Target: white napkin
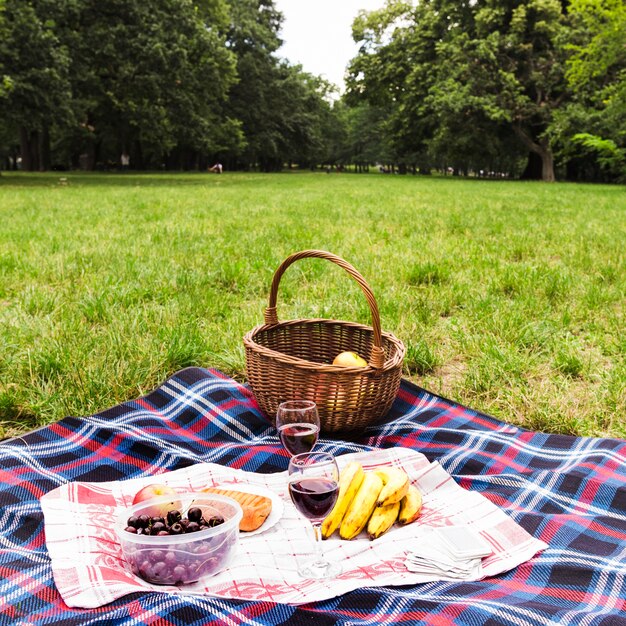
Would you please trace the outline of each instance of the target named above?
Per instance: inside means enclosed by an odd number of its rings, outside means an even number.
[[[432,575],[444,578],[470,580],[476,580],[483,577],[482,558],[488,556],[492,553],[492,549],[479,533],[467,526],[447,526],[436,528],[427,534],[418,545],[413,545],[408,552],[405,563],[408,570],[415,573]]]

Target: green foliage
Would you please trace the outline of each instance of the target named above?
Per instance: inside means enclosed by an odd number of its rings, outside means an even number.
[[[596,153],[598,162],[601,166],[616,172],[623,171],[626,165],[626,151],[620,149],[611,139],[605,139],[586,133],[579,133],[573,136],[574,141]]]
[[[224,142],[224,135],[237,130],[223,113],[223,106],[235,75],[235,57],[224,45],[224,35],[220,34],[219,25],[224,18],[225,6],[217,2],[205,5],[202,12],[196,10],[191,0],[161,0],[122,2],[105,6],[93,0],[81,0],[81,4],[69,26],[67,37],[74,43],[73,71],[77,116],[91,133],[86,138],[100,144],[116,133],[121,133],[119,151],[125,147],[133,152],[132,157],[138,166],[144,159],[159,164],[161,159],[178,145],[197,150],[211,151]],[[143,146],[140,154],[133,147],[137,140]],[[211,10],[217,14],[217,28],[213,23]]]
[[[461,3],[440,0],[416,4],[390,3],[387,8],[355,20],[354,33],[362,42],[361,52],[351,65],[351,87],[353,98],[359,96],[371,102],[388,106],[393,120],[397,149],[402,152],[421,151],[426,143],[432,157],[450,162],[460,161],[475,168],[482,158],[482,168],[489,169],[492,161],[515,162],[521,146],[540,155],[544,165],[543,176],[547,181],[554,178],[550,130],[553,110],[560,106],[565,93],[564,56],[560,43],[565,30],[560,1],[554,0],[526,0],[520,3]],[[477,149],[485,136],[490,139],[487,152]]]
[[[344,99],[336,105],[335,109],[341,116],[339,129],[342,139],[335,151],[336,156],[335,160],[341,163],[353,163],[363,165],[373,163],[392,163],[396,161],[396,156],[392,148],[391,131],[388,126],[384,107],[373,106],[365,102],[347,106]]]
[[[353,36],[361,51],[350,63],[347,95],[336,102],[335,87],[278,58],[282,17],[272,0],[57,0],[7,0],[0,27],[0,158],[22,154],[24,169],[115,167],[122,151],[130,151],[132,168],[204,169],[217,158],[229,169],[279,170],[286,164],[307,167],[354,164],[359,171],[377,162],[401,173],[452,168],[455,173],[490,173],[553,180],[557,172],[569,178],[614,181],[626,175],[622,154],[626,148],[626,7],[621,0],[487,0],[479,2],[389,0],[379,11],[360,11],[353,23]]]
[[[8,0],[4,13],[4,22],[0,28],[0,73],[3,77],[4,90],[0,94],[0,109],[5,124],[24,129],[28,132],[41,130],[53,123],[69,123],[72,119],[70,106],[71,90],[69,75],[70,57],[67,49],[55,31],[55,25],[62,15],[57,3],[44,0],[28,3],[17,0]]]
[[[264,0],[247,0],[231,4],[232,21],[228,36],[229,47],[236,53],[238,81],[231,90],[228,106],[233,115],[241,121],[246,144],[236,155],[235,164],[246,169],[258,164],[263,171],[280,170],[285,162],[293,162],[305,166],[322,162],[329,158],[328,138],[336,121],[327,98],[331,87],[322,80],[304,72],[301,67],[281,62],[274,54],[281,44],[278,34],[282,18],[271,2]]]
[[[578,157],[574,135],[582,131],[612,140],[621,149],[626,135],[626,47],[626,5],[620,0],[573,0],[568,6],[557,0],[535,0],[461,3],[450,0],[434,0],[419,3],[389,2],[383,9],[361,14],[354,20],[353,35],[361,47],[358,56],[351,61],[348,102],[365,102],[386,108],[386,127],[396,159],[414,162],[424,157],[462,170],[477,169],[517,172],[524,153],[533,152],[543,165],[539,173],[544,180],[555,179],[555,155],[565,162]]]
[[[620,0],[572,0],[570,8],[570,14],[573,32],[568,48],[571,54],[567,64],[567,78],[571,88],[576,94],[574,103],[566,110],[562,120],[562,126],[569,126],[572,132],[564,134],[564,144],[569,153],[582,160],[594,157],[606,174],[613,180],[626,178],[626,80],[626,5]]]
[[[593,83],[605,83],[610,81],[616,73],[621,74],[626,53],[624,49],[624,41],[626,37],[626,5],[620,0],[570,0],[569,10],[574,26],[579,31],[574,41],[569,45],[574,54],[568,61],[567,78],[574,87],[583,88]]]
[[[55,166],[91,169],[117,163],[122,151],[130,152],[132,168],[205,168],[209,159],[218,158],[250,168],[260,163],[263,169],[279,169],[286,160],[308,165],[330,158],[329,133],[340,132],[328,98],[329,84],[279,60],[275,53],[281,44],[278,34],[282,17],[271,0],[228,2],[224,0],[114,0],[104,3],[93,0],[38,0],[29,3],[8,0],[5,36],[0,38],[0,117],[13,144],[20,136],[24,169],[48,169],[53,163],[44,153],[53,155]]]

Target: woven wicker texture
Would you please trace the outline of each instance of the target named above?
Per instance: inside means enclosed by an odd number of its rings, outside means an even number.
[[[254,328],[244,336],[247,377],[258,404],[268,418],[273,419],[280,403],[287,400],[303,399],[316,401],[323,433],[358,429],[381,420],[391,407],[399,388],[405,349],[401,341],[389,333],[382,332],[378,307],[369,285],[354,267],[333,253],[317,250],[305,250],[289,256],[275,272],[270,290],[269,305],[265,311],[265,323]],[[278,289],[282,275],[291,264],[303,258],[318,258],[327,260],[343,268],[359,285],[366,298],[371,312],[372,326],[336,320],[318,319],[301,319],[279,322],[276,310]],[[332,365],[334,358],[343,351],[352,351],[369,360],[366,367],[342,367]]]

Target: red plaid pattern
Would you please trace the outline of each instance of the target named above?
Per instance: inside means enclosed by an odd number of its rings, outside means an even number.
[[[180,625],[245,624],[315,625],[393,623],[422,624],[431,626],[584,624],[588,626],[626,626],[626,441],[615,439],[581,438],[524,431],[427,392],[405,381],[385,422],[354,433],[321,439],[318,446],[337,455],[400,446],[423,453],[430,462],[437,461],[464,491],[483,495],[534,538],[547,543],[548,547],[528,561],[502,574],[474,581],[438,581],[400,586],[363,587],[326,600],[297,606],[269,601],[265,596],[254,601],[154,593],[147,590],[127,595],[96,609],[69,608],[54,583],[51,558],[46,545],[40,497],[69,482],[107,482],[140,479],[206,462],[264,475],[285,471],[288,459],[267,419],[260,415],[250,391],[217,371],[189,368],[176,374],[148,396],[88,417],[71,417],[22,437],[0,443],[0,624]]]

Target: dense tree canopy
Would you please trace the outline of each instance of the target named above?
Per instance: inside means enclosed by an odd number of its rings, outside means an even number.
[[[278,59],[276,53],[281,44],[278,33],[282,18],[269,0],[242,0],[231,5],[231,25],[228,36],[229,47],[236,54],[238,81],[231,90],[229,101],[229,112],[241,121],[246,142],[242,151],[226,154],[233,166],[247,168],[257,166],[264,171],[273,171],[281,168],[285,162],[295,162],[305,165],[319,160],[323,153],[323,133],[325,118],[328,114],[327,86],[320,80]]]
[[[569,46],[573,54],[568,60],[566,76],[575,97],[563,116],[562,140],[572,153],[580,152],[581,145],[586,154],[596,158],[586,160],[587,167],[596,163],[605,175],[626,180],[626,6],[622,0],[572,0],[570,10],[574,32]],[[589,177],[583,171],[581,178]]]
[[[619,180],[626,172],[626,7],[623,0],[389,0],[381,10],[358,13],[352,31],[361,51],[350,63],[346,95],[338,98],[334,86],[279,58],[282,16],[270,0],[0,0],[0,147],[4,165],[26,169],[118,167],[121,153],[128,152],[133,168],[202,168],[219,159],[229,168],[275,170],[294,165],[303,167],[356,165],[357,172],[375,163],[384,171],[429,173],[434,169],[481,175],[527,176],[552,180],[557,176],[589,180]]]
[[[20,0],[7,0],[7,36],[0,45],[0,55],[12,86],[4,100],[5,122],[20,132],[22,143],[21,151],[25,169],[50,166],[45,156],[51,129],[60,145],[58,156],[66,163],[83,155],[89,168],[128,149],[139,167],[144,161],[154,166],[176,147],[198,151],[212,150],[238,141],[238,125],[225,114],[223,105],[235,76],[235,57],[225,46],[224,32],[227,25],[227,6],[220,0],[197,6],[189,0],[109,0],[105,3],[94,0],[38,0],[27,3]]]
[[[352,63],[351,90],[370,102],[387,106],[396,131],[396,150],[406,158],[433,157],[457,165],[490,169],[494,162],[508,163],[521,146],[538,155],[542,161],[544,180],[554,179],[553,162],[549,131],[553,109],[559,106],[565,90],[564,67],[559,43],[564,29],[560,3],[555,0],[527,0],[520,2],[479,2],[448,0],[433,0],[416,3],[389,2],[385,9],[359,17],[354,26],[355,39],[363,41],[360,55]]]
[[[2,95],[4,124],[15,129],[20,135],[25,169],[48,168],[48,132],[51,124],[69,122],[71,118],[71,89],[69,79],[70,56],[55,30],[56,23],[62,14],[55,1],[40,0],[31,3],[7,1],[0,41],[0,57],[3,61],[5,90]]]
[[[71,15],[68,34],[74,40],[72,60],[72,78],[76,118],[81,128],[87,130],[85,148],[95,161],[101,160],[100,148],[108,141],[114,141],[116,150],[128,150],[135,164],[140,167],[145,163],[157,166],[174,151],[206,152],[224,144],[237,142],[237,129],[224,114],[223,103],[235,76],[235,58],[225,46],[223,33],[225,6],[216,1],[199,12],[190,0],[109,0],[105,3],[95,0],[82,0],[80,10]],[[93,46],[93,41],[102,41],[102,45]]]
[[[599,146],[598,137],[589,138],[580,134],[581,111],[604,108],[600,117],[606,121],[610,119],[623,139],[625,124],[622,118],[625,42],[622,0],[574,0],[570,3],[557,0],[421,0],[417,2],[389,0],[382,10],[362,14],[354,21],[354,39],[362,44],[359,55],[351,62],[350,91],[352,100],[386,108],[388,114],[386,124],[392,132],[392,150],[397,160],[416,163],[423,159],[446,163],[460,169],[513,171],[524,152],[529,155],[525,174],[549,181],[555,179],[555,150],[562,158],[574,157],[573,143]]]

